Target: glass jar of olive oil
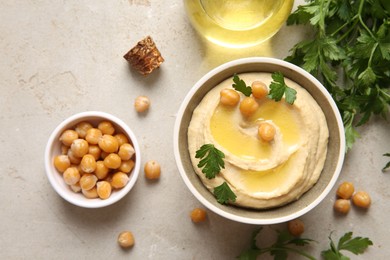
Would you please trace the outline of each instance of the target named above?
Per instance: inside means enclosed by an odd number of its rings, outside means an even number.
[[[231,48],[240,48],[254,46],[272,37],[280,28],[284,23],[291,12],[294,0],[184,0],[185,9],[192,24],[199,34],[208,40],[218,45]]]

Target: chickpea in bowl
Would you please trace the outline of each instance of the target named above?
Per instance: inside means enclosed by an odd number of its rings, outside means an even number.
[[[138,142],[132,130],[120,119],[107,113],[96,111],[89,111],[76,114],[68,118],[55,128],[48,141],[45,152],[45,165],[47,177],[55,190],[62,198],[75,205],[88,208],[97,208],[111,205],[125,196],[135,184],[139,174],[141,157]]]

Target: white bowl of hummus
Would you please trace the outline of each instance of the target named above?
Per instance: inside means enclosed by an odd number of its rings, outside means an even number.
[[[185,183],[194,196],[209,209],[226,218],[243,223],[256,224],[272,224],[285,222],[303,215],[319,204],[333,187],[341,171],[345,152],[345,142],[343,122],[335,102],[324,86],[308,72],[290,63],[274,58],[253,57],[236,60],[224,64],[214,69],[201,78],[191,89],[182,103],[177,115],[174,130],[174,152],[178,168]],[[266,86],[267,92],[266,97],[255,97],[254,88],[251,94],[241,90],[238,81],[242,81],[243,86],[250,89],[253,82],[260,82]],[[227,105],[221,101],[221,90],[235,90],[239,97],[238,104]],[[241,111],[241,103],[249,97],[255,101],[255,107],[249,116]],[[265,124],[271,127],[272,139],[264,139],[259,132],[260,126]],[[275,80],[275,73],[282,76],[282,86]],[[275,100],[275,94],[284,88],[281,98]],[[291,103],[291,92],[295,98]]]

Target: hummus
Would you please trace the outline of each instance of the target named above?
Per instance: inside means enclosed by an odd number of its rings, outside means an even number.
[[[226,182],[237,197],[235,202],[230,202],[238,206],[261,209],[280,206],[297,199],[312,187],[319,179],[326,158],[329,133],[325,117],[320,107],[309,93],[295,82],[285,78],[286,84],[297,91],[297,97],[293,105],[289,105],[283,99],[278,102],[266,98],[258,100],[259,108],[251,117],[245,117],[240,113],[239,106],[229,107],[220,103],[220,90],[227,88],[232,88],[232,77],[225,80],[208,92],[194,111],[188,130],[188,147],[193,166],[204,185],[213,193],[214,188]],[[212,144],[224,153],[225,168],[214,178],[208,179],[197,166],[200,160],[194,157],[196,152],[203,144]],[[267,122],[273,125],[276,130],[274,139],[268,143],[257,137],[258,125],[262,122]],[[267,86],[272,82],[271,73],[244,73],[239,75],[248,85],[257,80],[263,81]],[[241,100],[244,96],[240,92]]]

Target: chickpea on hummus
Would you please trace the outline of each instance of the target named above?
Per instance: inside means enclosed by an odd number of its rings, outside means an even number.
[[[303,88],[296,83],[286,78],[286,84],[297,91],[297,98],[292,106],[283,100],[277,102],[266,97],[256,98],[254,94],[250,97],[256,101],[255,105],[251,99],[250,113],[243,112],[240,104],[227,105],[228,102],[222,102],[221,91],[227,89],[232,89],[232,77],[225,80],[208,92],[194,111],[188,130],[188,143],[190,155],[194,169],[205,186],[213,193],[214,188],[226,182],[237,197],[235,201],[229,203],[239,206],[260,209],[280,206],[298,199],[316,183],[320,176],[326,158],[329,133],[326,120],[322,110],[310,94]],[[203,144],[211,144],[224,153],[225,168],[214,178],[208,179],[197,166],[200,160],[194,157],[197,151]],[[272,80],[271,73],[263,73],[258,72],[238,74],[240,78],[249,83],[261,81],[268,87]],[[261,138],[260,128],[266,129],[266,138]],[[239,92],[241,102],[248,98]]]

